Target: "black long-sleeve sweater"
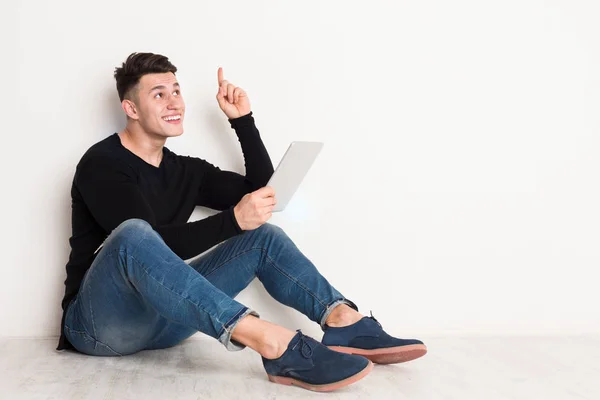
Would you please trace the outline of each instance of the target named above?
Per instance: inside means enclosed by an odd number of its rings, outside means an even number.
[[[221,170],[203,159],[178,155],[163,147],[163,158],[158,168],[147,163],[124,147],[116,133],[92,146],[84,155],[77,166],[71,190],[72,204],[72,235],[70,239],[71,251],[66,268],[65,294],[62,303],[63,312],[58,350],[72,348],[63,331],[66,310],[70,302],[77,294],[84,276],[94,260],[98,249],[113,229],[126,220],[136,218],[145,220],[159,233],[169,247],[183,259],[188,259],[241,232],[232,209],[244,195],[266,185],[274,171],[272,163],[251,114],[228,121],[236,132],[244,155],[246,172],[245,176],[233,172]],[[193,210],[198,205],[222,211],[212,216],[195,222],[187,222]]]

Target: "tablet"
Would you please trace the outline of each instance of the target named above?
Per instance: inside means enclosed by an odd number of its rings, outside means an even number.
[[[323,147],[323,143],[319,142],[293,141],[290,145],[284,155],[267,185],[274,188],[277,202],[272,212],[283,211],[297,190],[305,176]]]

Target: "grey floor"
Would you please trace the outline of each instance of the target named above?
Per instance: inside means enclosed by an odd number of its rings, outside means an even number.
[[[259,356],[249,350],[230,354],[215,342],[196,336],[176,347],[165,350],[148,351],[120,358],[104,358],[90,357],[70,352],[55,352],[56,339],[34,339],[0,338],[0,399],[55,399],[59,400],[154,399],[308,399],[312,398],[343,399],[480,399],[484,400],[507,399],[561,399],[600,399],[600,337],[437,337],[425,338],[430,351],[424,358],[405,364],[386,366],[376,365],[372,373],[358,383],[331,393],[314,393],[298,388],[270,383],[266,378]]]

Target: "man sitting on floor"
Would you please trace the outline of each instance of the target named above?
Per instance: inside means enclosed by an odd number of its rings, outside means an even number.
[[[412,360],[425,354],[427,349],[421,341],[398,339],[387,335],[375,318],[361,316],[355,304],[340,293],[325,279],[279,227],[267,223],[276,202],[275,190],[265,186],[273,172],[272,163],[255,125],[246,93],[223,78],[223,71],[219,67],[217,101],[238,136],[245,160],[246,176],[220,169],[202,159],[177,155],[165,147],[166,138],[182,135],[185,106],[174,67],[165,56],[149,53],[133,53],[115,72],[118,93],[127,119],[125,128],[92,146],[83,156],[77,167],[72,186],[72,223],[71,252],[68,264],[59,349],[73,348],[85,354],[101,356],[128,355],[142,350],[172,347],[199,331],[217,339],[229,350],[239,350],[247,346],[260,353],[270,381],[324,391],[347,385],[367,376],[373,363],[394,363]],[[257,313],[233,299],[257,276],[268,293],[281,303],[294,308],[321,325],[324,331],[322,342],[260,319]],[[195,222],[186,222],[197,205],[219,210],[217,214]],[[184,262],[220,243],[217,247],[189,263]]]

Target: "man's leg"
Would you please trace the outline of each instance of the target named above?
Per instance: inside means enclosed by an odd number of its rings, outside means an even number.
[[[67,337],[79,351],[95,355],[119,355],[132,353],[148,348],[168,325],[175,323],[180,327],[181,340],[197,330],[217,339],[229,349],[236,349],[244,347],[231,341],[231,334],[238,321],[253,312],[218,289],[171,251],[149,224],[141,220],[130,220],[123,223],[111,233],[84,278],[78,294],[69,307],[65,324]],[[264,323],[258,319],[254,324]],[[288,331],[288,340],[293,332]]]
[[[173,253],[149,224],[140,220],[127,220],[113,231],[85,276],[78,294],[68,307],[64,330],[67,337],[77,350],[87,354],[112,356],[130,354],[147,348],[173,323],[203,332],[217,339],[229,349],[241,349],[245,344],[263,355],[263,364],[271,381],[319,391],[330,391],[358,381],[368,374],[373,364],[364,357],[335,352],[299,332],[295,333],[250,315],[251,311],[225,294]]]
[[[426,347],[419,339],[398,339],[387,334],[373,317],[365,317],[358,312],[356,306],[344,297],[318,272],[314,265],[297,248],[288,236],[277,226],[266,224],[259,228],[230,239],[208,253],[193,261],[191,265],[217,287],[230,296],[234,297],[253,280],[255,276],[259,278],[269,293],[278,301],[292,307],[306,315],[312,320],[320,324],[325,331],[323,342],[338,351],[363,355],[378,363],[392,363],[408,361],[422,356],[427,352]]]
[[[257,229],[245,232],[228,240],[209,252],[194,260],[189,264],[216,287],[233,298],[257,276],[269,294],[278,301],[299,311],[323,327],[327,324],[338,326],[348,325],[357,321],[362,317],[356,310],[356,306],[332,286],[319,272],[314,265],[297,247],[281,228],[266,223]]]

